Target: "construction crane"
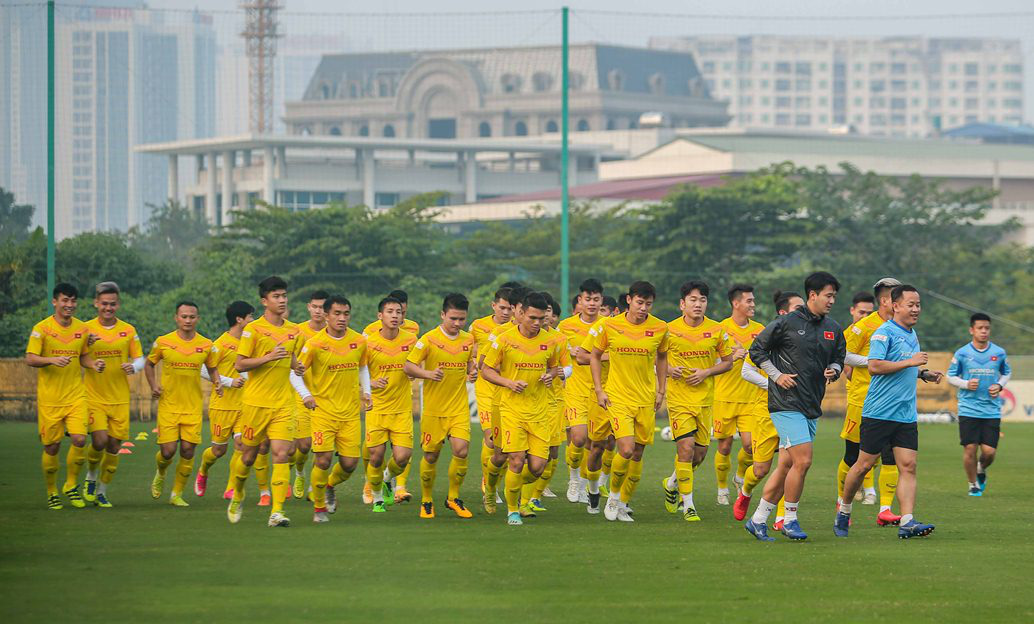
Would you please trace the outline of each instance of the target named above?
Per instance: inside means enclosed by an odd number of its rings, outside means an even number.
[[[274,68],[277,40],[280,36],[277,13],[282,7],[277,0],[251,0],[239,4],[245,12],[246,20],[245,27],[241,34],[245,41],[247,58],[249,63],[249,131],[261,134],[273,132],[273,98]]]

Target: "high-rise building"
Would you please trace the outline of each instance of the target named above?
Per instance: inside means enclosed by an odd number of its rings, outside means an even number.
[[[855,38],[767,36],[718,36],[660,37],[650,40],[651,47],[692,52],[713,96],[728,103],[733,127],[827,129],[850,128],[862,134],[897,136],[927,136],[969,123],[982,122],[1020,124],[1023,116],[1023,56],[1019,40],[976,38],[936,38],[912,37]]]

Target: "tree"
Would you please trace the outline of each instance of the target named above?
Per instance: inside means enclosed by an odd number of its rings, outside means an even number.
[[[7,244],[20,242],[29,237],[34,207],[30,205],[16,205],[14,195],[0,187],[0,244]]]
[[[130,229],[128,239],[131,246],[152,258],[168,261],[184,268],[190,267],[192,250],[210,237],[209,227],[203,216],[198,214],[174,201],[170,200],[164,204],[156,206],[151,205],[151,216],[142,227],[134,227]]]

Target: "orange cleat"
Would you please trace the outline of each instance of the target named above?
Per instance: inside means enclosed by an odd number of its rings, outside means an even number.
[[[233,499],[234,489],[230,488],[225,491],[223,495],[224,500],[229,500]]]
[[[466,508],[462,500],[458,498],[452,499],[445,499],[445,506],[455,512],[458,517],[463,518],[472,518],[473,514],[470,510]]]
[[[751,499],[751,497],[745,496],[740,490],[733,506],[733,515],[735,520],[740,521],[744,520],[748,512]]]
[[[365,480],[363,488],[362,497],[363,503],[369,505],[373,503],[373,493],[371,484]]]
[[[432,502],[421,502],[420,508],[419,517],[423,519],[431,519],[435,517],[435,513],[434,508]]]
[[[893,513],[893,511],[888,509],[880,512],[877,517],[876,522],[878,526],[896,526],[900,524],[901,516]]]
[[[411,501],[412,497],[411,493],[402,486],[396,486],[394,493],[394,497],[395,503],[400,503],[407,502]]]
[[[257,506],[263,506],[261,507],[271,506],[271,497],[270,493],[266,492],[262,492],[258,501]]]
[[[784,524],[784,519],[780,517],[775,520],[772,526],[774,531],[781,532]]]

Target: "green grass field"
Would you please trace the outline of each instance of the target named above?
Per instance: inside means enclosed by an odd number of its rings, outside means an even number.
[[[562,499],[548,499],[549,510],[519,528],[506,527],[503,515],[485,516],[478,504],[479,469],[474,461],[463,492],[477,515],[465,522],[441,511],[437,520],[419,520],[415,503],[375,515],[360,502],[358,476],[339,488],[340,508],[329,525],[313,526],[310,505],[293,499],[286,508],[294,523],[290,529],[268,529],[252,494],[240,525],[228,525],[219,491],[227,473],[225,459],[215,466],[208,498],[188,494],[189,510],[150,499],[148,488],[153,470],[153,443],[141,442],[123,462],[109,493],[116,508],[48,511],[45,506],[37,440],[31,423],[0,423],[0,495],[3,538],[0,542],[0,580],[3,621],[296,621],[318,619],[330,621],[496,621],[714,621],[1033,621],[1031,507],[1027,456],[1034,441],[1034,425],[1008,424],[985,498],[968,498],[954,426],[922,425],[918,517],[938,525],[933,537],[902,542],[894,530],[874,526],[875,507],[857,505],[851,539],[838,541],[832,534],[835,465],[842,451],[838,423],[828,419],[820,424],[816,456],[799,514],[811,537],[806,543],[757,543],[731,518],[731,507],[717,508],[711,456],[697,474],[697,504],[704,521],[692,525],[664,512],[658,481],[671,467],[673,445],[661,441],[647,450],[645,476],[634,500],[636,524],[609,523]],[[552,488],[562,494],[567,481],[564,467]],[[438,502],[444,494],[445,472],[440,469]]]

